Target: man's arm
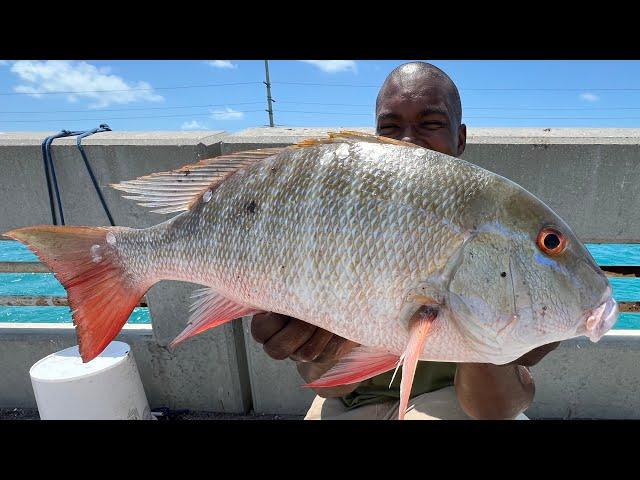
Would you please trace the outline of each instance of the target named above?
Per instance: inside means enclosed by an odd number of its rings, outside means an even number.
[[[527,367],[535,365],[547,354],[558,346],[560,342],[555,342],[535,349],[511,363],[506,365],[499,365],[476,363],[464,363],[458,364],[455,381],[456,394],[459,402],[464,411],[473,418],[480,419],[507,419],[514,418],[528,408],[532,403],[535,392],[535,387],[533,379]]]

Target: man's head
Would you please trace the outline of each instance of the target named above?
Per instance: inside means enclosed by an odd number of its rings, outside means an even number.
[[[439,68],[424,62],[410,62],[402,65],[393,70],[386,79],[378,94],[376,102],[376,131],[378,135],[414,143],[423,147],[453,156],[460,156],[464,151],[466,144],[466,126],[461,123],[462,111],[458,89],[450,78]]]

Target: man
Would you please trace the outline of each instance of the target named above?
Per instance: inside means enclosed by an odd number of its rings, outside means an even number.
[[[533,365],[558,346],[559,342],[537,348],[509,365],[500,366],[489,364],[466,363],[418,362],[406,419],[510,419],[518,417],[532,402],[535,389],[528,367]],[[430,64],[422,62],[411,62],[398,67],[390,73],[380,90],[376,102],[376,131],[378,135],[408,142],[455,157],[462,156],[466,145],[466,126],[461,123],[462,111],[458,89],[449,77],[441,70]],[[252,322],[252,336],[263,345],[265,352],[274,359],[290,358],[297,362],[298,371],[307,382],[317,379],[357,344],[322,329],[293,318],[270,313],[255,316]],[[383,419],[398,418],[400,374],[389,388],[392,371],[360,383],[316,390],[317,395],[305,419]]]

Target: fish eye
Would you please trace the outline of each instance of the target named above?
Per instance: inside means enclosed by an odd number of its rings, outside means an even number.
[[[541,229],[537,237],[536,243],[539,249],[544,253],[548,255],[557,255],[563,252],[566,248],[567,241],[564,235],[556,229],[551,227],[546,227]]]

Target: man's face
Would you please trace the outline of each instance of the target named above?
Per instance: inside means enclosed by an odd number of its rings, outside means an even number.
[[[380,98],[376,115],[376,131],[378,135],[417,144],[423,147],[456,157],[463,153],[466,143],[466,126],[457,124],[449,93],[437,81],[425,82],[414,82],[392,83],[386,86],[383,94]]]

